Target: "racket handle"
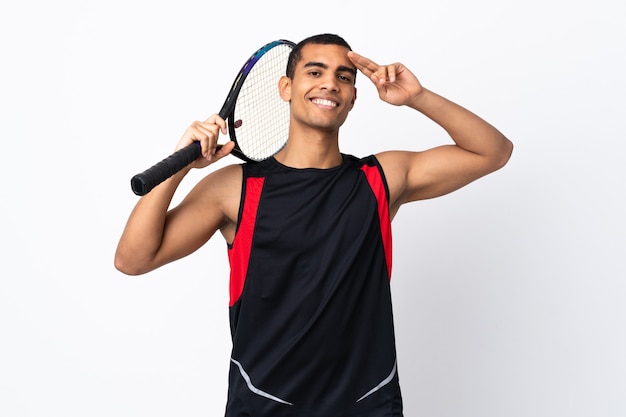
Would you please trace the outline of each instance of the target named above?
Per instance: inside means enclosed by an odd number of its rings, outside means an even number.
[[[201,149],[200,142],[194,141],[193,143],[177,151],[145,171],[131,178],[131,188],[136,195],[142,196],[148,193],[156,186],[181,170],[197,159],[201,154]]]

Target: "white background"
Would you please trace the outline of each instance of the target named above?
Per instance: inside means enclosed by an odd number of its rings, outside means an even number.
[[[116,241],[137,198],[130,190],[130,177],[170,154],[187,124],[217,111],[243,61],[260,45],[280,37],[296,41],[313,34],[331,32],[344,36],[356,51],[380,63],[403,62],[431,89],[471,109],[498,127],[516,146],[508,166],[448,196],[403,207],[394,221],[394,272],[392,280],[400,372],[407,416],[522,417],[623,417],[626,413],[626,271],[623,260],[626,250],[624,140],[626,51],[622,9],[618,1],[458,0],[419,2],[316,1],[193,1],[159,2],[111,0],[107,1],[7,2],[0,7],[2,182],[0,310],[0,416],[46,416],[223,416],[230,345],[228,322],[228,274],[225,243],[218,236],[190,257],[141,277],[127,277],[113,269]],[[365,77],[359,77],[357,103],[341,133],[342,151],[363,155],[394,148],[418,150],[449,142],[443,131],[416,112],[383,104]],[[192,172],[181,187],[177,201],[205,172]]]

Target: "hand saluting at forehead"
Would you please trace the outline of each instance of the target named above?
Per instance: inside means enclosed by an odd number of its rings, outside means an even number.
[[[378,91],[379,97],[384,101],[393,105],[410,105],[415,98],[424,90],[416,76],[410,70],[400,63],[396,63],[388,65],[380,65],[367,58],[349,50],[348,57],[359,70],[373,82]]]

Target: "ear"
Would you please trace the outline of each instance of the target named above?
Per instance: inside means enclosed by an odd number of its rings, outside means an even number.
[[[285,76],[281,76],[280,81],[279,79],[278,85],[279,93],[281,97],[285,102],[289,102],[291,99],[291,80],[289,77]]]

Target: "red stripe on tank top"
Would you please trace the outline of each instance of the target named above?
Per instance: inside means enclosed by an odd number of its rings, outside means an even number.
[[[231,269],[230,278],[230,301],[229,306],[233,306],[241,296],[243,290],[248,269],[249,260],[252,246],[252,241],[260,198],[264,182],[264,178],[250,178],[246,179],[244,204],[241,221],[232,245],[228,251],[228,256]]]
[[[365,175],[377,201],[382,240],[384,249],[388,272],[389,279],[391,279],[392,261],[392,243],[391,224],[389,214],[389,206],[384,182],[383,182],[381,174],[377,167],[373,166],[363,165],[361,168]]]

